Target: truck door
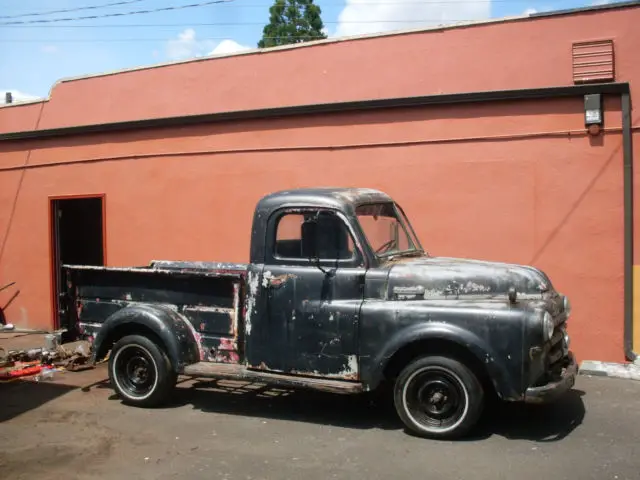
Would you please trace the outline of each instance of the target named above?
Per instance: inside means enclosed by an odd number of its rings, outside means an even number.
[[[328,377],[347,380],[359,380],[358,339],[358,322],[360,309],[363,299],[363,284],[365,272],[362,254],[356,247],[355,238],[346,221],[340,214],[319,209],[291,210],[285,209],[274,215],[269,222],[266,254],[262,285],[265,291],[270,338],[274,343],[270,361],[277,363],[276,369],[293,374]],[[317,215],[315,232],[320,260],[310,260],[308,252],[304,252],[305,217]]]

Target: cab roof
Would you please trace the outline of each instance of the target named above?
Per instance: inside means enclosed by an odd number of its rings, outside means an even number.
[[[383,192],[378,190],[366,188],[332,187],[317,187],[313,188],[305,188],[277,191],[262,197],[258,203],[258,210],[271,212],[272,211],[285,206],[294,207],[306,207],[304,206],[334,208],[351,213],[351,211],[358,205],[368,203],[393,202],[393,200],[390,196]]]

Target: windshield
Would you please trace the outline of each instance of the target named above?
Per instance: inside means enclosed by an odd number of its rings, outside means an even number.
[[[410,230],[404,216],[398,211],[393,203],[381,203],[361,205],[356,208],[356,215],[368,242],[372,249],[378,257],[388,256],[400,253],[420,251],[421,247],[415,238],[411,235]]]

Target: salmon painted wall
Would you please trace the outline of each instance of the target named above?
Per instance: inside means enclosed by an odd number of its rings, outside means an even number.
[[[275,190],[318,185],[374,187],[388,192],[403,205],[425,247],[433,254],[532,264],[548,272],[557,288],[571,297],[574,307],[570,330],[579,358],[623,361],[623,187],[619,100],[609,99],[605,102],[608,132],[596,140],[584,135],[582,99],[567,99],[341,114],[148,131],[0,144],[0,228],[6,234],[0,259],[0,282],[16,280],[20,293],[6,311],[9,320],[19,325],[49,327],[51,318],[47,195],[106,193],[107,229],[106,235],[109,265],[140,265],[156,259],[247,261],[252,210],[260,196]],[[0,306],[6,301],[8,294],[0,294]]]

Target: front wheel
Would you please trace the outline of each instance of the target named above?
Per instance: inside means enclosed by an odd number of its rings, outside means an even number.
[[[109,379],[115,391],[126,404],[144,407],[151,407],[159,405],[165,401],[176,383],[177,375],[172,371],[170,362],[164,350],[149,338],[141,335],[128,335],[117,341],[113,347],[109,361]]]
[[[402,370],[395,383],[394,390],[394,403],[399,416],[408,429],[419,436],[432,438],[447,439],[463,436],[476,424],[483,410],[484,396],[482,385],[472,371],[462,363],[454,359],[440,356],[427,356],[413,361]]]

